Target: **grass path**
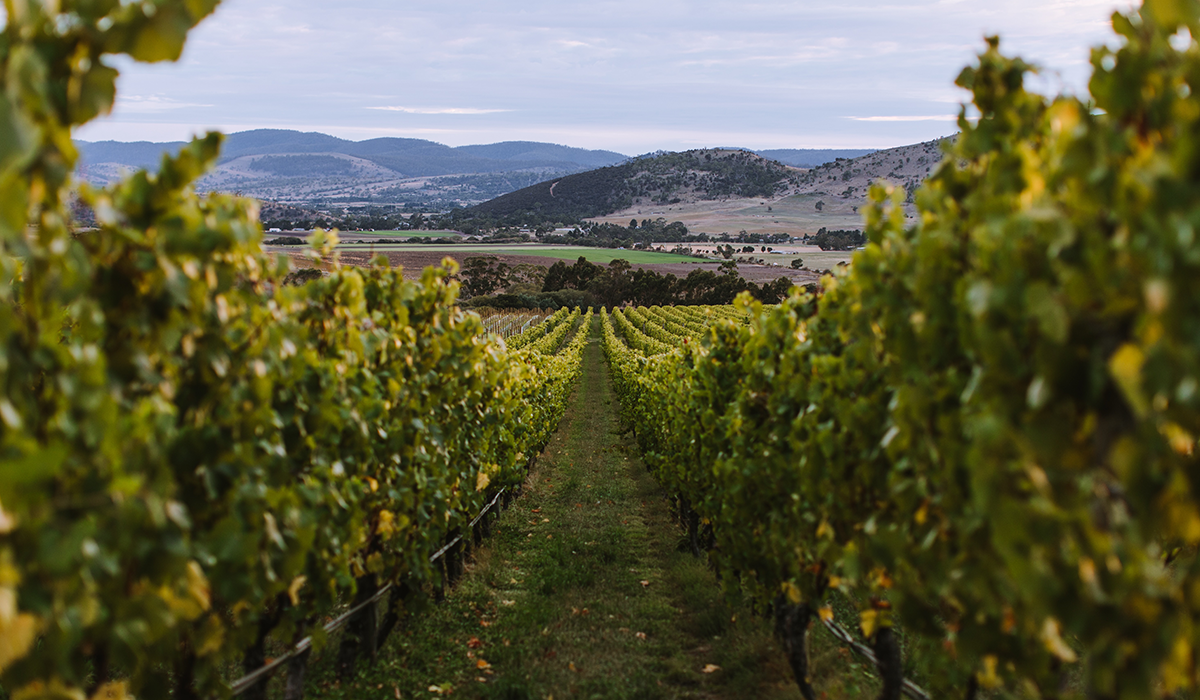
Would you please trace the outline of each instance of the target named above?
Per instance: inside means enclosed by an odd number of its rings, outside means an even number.
[[[724,602],[712,574],[679,547],[682,537],[659,490],[637,457],[636,446],[618,434],[617,408],[598,340],[598,322],[593,323],[581,381],[561,426],[529,478],[525,492],[499,520],[493,538],[476,552],[462,581],[441,605],[430,605],[410,618],[406,630],[389,641],[376,664],[362,672],[357,682],[343,686],[323,682],[311,695],[326,697],[428,698],[448,695],[470,698],[800,698],[766,621]]]

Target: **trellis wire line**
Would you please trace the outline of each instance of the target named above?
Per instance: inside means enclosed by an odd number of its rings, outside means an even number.
[[[306,636],[291,651],[230,684],[231,696],[237,696],[271,674],[282,664],[309,650],[312,645],[312,636]],[[345,613],[324,625],[324,631],[328,634],[340,629],[350,618],[366,607],[375,603],[395,585],[390,583],[383,587],[369,599],[352,608]],[[469,528],[475,526],[495,505],[507,489],[501,489],[470,523]],[[434,562],[462,540],[461,534],[430,556],[430,563]]]
[[[846,630],[830,619],[820,618],[824,626],[837,638],[844,643],[850,646],[853,650],[873,664],[876,668],[882,670],[881,665],[872,649],[853,638]],[[932,700],[931,696],[924,690],[907,679],[903,679],[902,692],[913,700]]]

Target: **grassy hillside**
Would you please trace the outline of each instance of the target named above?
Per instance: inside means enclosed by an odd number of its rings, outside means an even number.
[[[702,149],[637,158],[625,163],[547,181],[502,196],[471,208],[474,212],[485,215],[503,217],[527,213],[534,219],[572,220],[603,215],[632,206],[638,202],[675,203],[725,198],[772,197],[798,183],[800,174],[795,170],[747,151],[720,149]]]
[[[864,199],[869,185],[878,180],[885,180],[913,192],[941,161],[945,155],[941,143],[946,139],[937,139],[926,142],[878,151],[853,159],[842,158],[807,171],[802,177],[795,193],[829,196],[859,202]]]
[[[883,179],[912,193],[944,158],[943,139],[872,152],[855,158],[838,157],[831,161],[804,171],[798,171],[790,186],[771,197],[665,203],[642,200],[607,215],[592,217],[594,221],[624,225],[632,218],[664,218],[670,221],[680,221],[693,233],[717,234],[744,230],[759,233],[786,233],[793,236],[817,233],[821,228],[855,230],[863,227],[860,210],[870,184]],[[904,206],[911,216],[912,204]]]

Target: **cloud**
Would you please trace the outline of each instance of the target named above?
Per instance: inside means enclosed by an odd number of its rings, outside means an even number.
[[[932,115],[920,116],[902,115],[900,116],[873,116],[863,117],[851,116],[846,118],[856,121],[871,122],[910,122],[933,121],[957,121],[957,115]]]
[[[394,106],[374,106],[367,109],[398,112],[411,114],[430,115],[476,115],[509,112],[513,110],[503,109],[459,108],[429,108]]]
[[[367,137],[380,134],[432,138],[454,145],[518,139],[555,140],[630,153],[728,143],[757,147],[883,147],[928,140],[953,131],[957,105],[971,96],[953,85],[961,67],[976,62],[985,34],[1001,33],[1005,54],[1019,54],[1046,69],[1026,85],[1044,91],[1086,94],[1088,45],[1114,37],[1105,24],[1112,9],[1130,0],[846,0],[836,3],[761,0],[647,3],[643,0],[565,3],[560,0],[450,0],[440,3],[396,3],[383,0],[228,0],[194,32],[180,63],[143,64],[113,59],[122,72],[119,95],[150,96],[121,99],[115,113],[87,133],[94,135],[188,134],[207,126],[285,128]]]
[[[118,98],[116,110],[128,114],[156,114],[171,110],[212,107],[213,105],[177,101],[173,99],[156,95],[147,96],[133,95],[127,97],[123,96]]]

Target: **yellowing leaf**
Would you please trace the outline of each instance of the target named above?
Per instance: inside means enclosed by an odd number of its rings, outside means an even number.
[[[817,613],[820,620],[824,622],[831,622],[834,618],[834,614],[830,606],[823,606],[818,608]]]
[[[17,525],[17,520],[15,516],[6,512],[0,503],[0,534],[7,534],[13,531]]]
[[[799,605],[802,601],[802,595],[800,590],[793,582],[784,582],[782,585],[782,590],[790,602]]]
[[[1150,405],[1142,390],[1142,380],[1141,371],[1145,359],[1142,350],[1136,346],[1127,343],[1115,352],[1109,360],[1109,372],[1116,382],[1127,402],[1139,417],[1143,417],[1149,410]]]
[[[395,530],[394,524],[395,518],[394,514],[390,511],[384,510],[379,513],[377,531],[380,536],[386,541],[392,536]]]
[[[1187,638],[1183,635],[1177,635],[1170,655],[1162,667],[1162,680],[1166,693],[1171,694],[1191,686],[1192,670],[1192,648]]]
[[[191,599],[199,606],[202,611],[208,610],[211,604],[209,584],[199,563],[194,561],[188,563],[187,572],[187,591]]]
[[[1167,421],[1160,425],[1159,430],[1162,435],[1166,437],[1173,451],[1180,455],[1190,457],[1194,454],[1196,442],[1195,437],[1176,423]],[[2,521],[2,511],[0,511],[0,521]]]
[[[702,673],[709,674],[721,670],[720,666],[713,664],[707,664],[702,668]]]
[[[382,554],[376,551],[369,556],[366,563],[366,567],[369,572],[375,573],[379,573],[383,571],[384,565]]]
[[[877,626],[878,618],[878,614],[876,610],[863,610],[860,614],[860,625],[863,635],[868,639],[872,638]]]
[[[306,582],[306,576],[301,575],[295,577],[291,582],[288,588],[288,596],[293,606],[297,606],[300,604],[299,593]]]
[[[1003,683],[996,673],[998,664],[998,658],[994,655],[988,655],[983,658],[983,669],[975,675],[980,686],[986,689],[993,689],[998,687]]]
[[[486,471],[480,470],[477,475],[476,483],[475,487],[477,492],[482,492],[486,489],[490,482],[490,477]]]
[[[49,684],[38,681],[29,684],[14,691],[11,696],[12,700],[85,700],[85,695],[81,689],[65,685],[57,680],[53,680]]]
[[[38,621],[36,617],[27,613],[21,613],[13,615],[0,616],[0,671],[26,655],[30,649],[37,636],[38,628]]]
[[[1065,642],[1061,637],[1060,624],[1056,619],[1051,617],[1045,620],[1042,631],[1042,640],[1047,650],[1056,657],[1062,661],[1069,663],[1077,662],[1077,654]]]

